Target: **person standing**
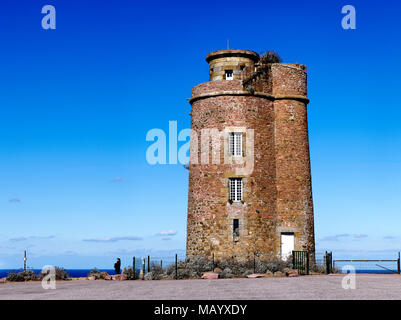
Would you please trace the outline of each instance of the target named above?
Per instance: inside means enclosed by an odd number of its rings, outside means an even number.
[[[117,258],[117,260],[115,264],[114,263],[114,267],[116,274],[120,274],[121,272],[121,262],[120,258]]]

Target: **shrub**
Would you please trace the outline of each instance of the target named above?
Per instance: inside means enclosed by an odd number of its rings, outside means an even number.
[[[234,276],[232,271],[231,269],[227,267],[227,268],[224,269],[220,274],[220,278],[232,278]]]
[[[322,274],[326,273],[326,266],[322,264],[315,264],[311,266],[310,271],[318,273],[322,273]]]
[[[244,277],[255,272],[258,273],[264,273],[269,272],[273,273],[278,272],[284,272],[291,268],[291,258],[284,261],[276,257],[256,256],[250,255],[240,260],[236,257],[220,259],[214,262],[206,257],[198,256],[193,256],[189,257],[184,261],[180,261],[177,266],[178,268],[178,279],[199,278],[204,274],[202,273],[213,271],[213,267],[220,269],[219,274],[220,278],[231,278],[237,276],[242,276]],[[175,265],[173,264],[168,266],[164,273],[160,267],[156,266],[152,266],[152,268],[146,277],[148,279],[159,279],[165,277],[173,279],[175,276]],[[153,267],[159,269],[153,269]]]
[[[166,270],[166,273],[168,277],[173,278],[174,278],[175,274],[175,265],[173,264],[171,265],[169,265]]]
[[[57,267],[57,266],[55,267],[56,271],[56,280],[68,280],[70,278],[69,275],[65,269],[61,267]]]
[[[293,268],[292,267],[291,259],[283,260],[277,258],[272,260],[270,261],[272,262],[267,263],[266,268],[267,269],[265,272],[268,270],[274,273],[277,272],[285,272],[285,269],[289,268]]]
[[[160,280],[164,272],[162,267],[159,265],[152,265],[150,269],[150,271],[152,275],[152,280]]]
[[[226,259],[220,260],[215,263],[215,265],[223,270],[229,269],[233,275],[241,275],[247,271],[248,270],[253,270],[253,260],[250,259],[246,259],[242,261],[238,261],[233,258],[229,259]]]
[[[249,270],[251,269],[245,271],[240,275],[244,277],[245,277],[251,274],[253,274],[253,270]]]
[[[127,280],[134,280],[138,279],[139,275],[138,274],[133,267],[129,266],[129,267],[123,269],[122,273],[126,275],[127,276]]]
[[[276,51],[265,51],[267,52],[263,52],[260,57],[260,61],[262,64],[281,63],[282,61],[281,57],[279,55]]]
[[[153,276],[152,272],[149,272],[145,274],[144,279],[145,280],[153,280]]]
[[[199,278],[200,277],[197,272],[189,268],[184,262],[181,262],[177,264],[178,269],[178,273],[177,277],[178,279],[182,279]],[[175,264],[171,264],[166,270],[165,274],[166,274],[168,278],[174,279],[175,277]]]
[[[6,281],[13,282],[21,281],[17,273],[16,272],[13,272],[9,273],[6,279],[8,280]]]
[[[7,279],[7,281],[14,282],[20,282],[33,280],[37,280],[37,277],[33,270],[27,270],[25,271],[21,271],[17,273],[13,272],[8,274]]]
[[[185,264],[185,268],[186,268],[190,269],[200,277],[205,272],[213,271],[213,261],[201,256],[191,256],[186,259]]]
[[[56,276],[56,280],[68,280],[69,278],[69,276],[67,272],[64,268],[55,266],[55,270]],[[50,271],[49,270],[46,272],[41,272],[38,277],[41,281],[47,274],[49,274]]]
[[[178,279],[188,279],[199,278],[199,274],[192,270],[188,268],[186,268],[178,270]]]
[[[274,257],[255,256],[255,258],[251,255],[241,260],[237,260],[233,258],[223,259],[216,262],[215,266],[221,269],[227,273],[222,275],[222,277],[230,276],[230,274],[238,276],[245,276],[249,274],[249,272],[254,273],[266,273],[267,271],[274,272],[272,273],[279,271],[284,272],[286,268],[291,268],[291,259],[284,261],[278,258]]]
[[[88,274],[87,277],[91,277],[94,276],[96,280],[97,279],[101,279],[101,273],[97,268],[93,268]]]

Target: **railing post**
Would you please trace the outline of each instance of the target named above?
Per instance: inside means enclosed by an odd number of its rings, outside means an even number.
[[[175,258],[175,278],[177,281],[178,277],[178,258],[176,253]]]
[[[400,274],[400,252],[398,252],[397,268],[398,274]]]
[[[160,265],[161,269],[163,268],[162,261],[161,259]]]
[[[256,273],[256,253],[254,253],[254,258],[253,256],[254,260],[253,258],[254,266],[254,273]]]
[[[306,271],[306,274],[309,275],[309,265],[310,261],[309,256],[309,251],[306,251],[306,269],[307,267]]]
[[[134,278],[136,274],[135,263],[135,255],[133,258],[133,268]]]
[[[292,259],[293,269],[295,269],[295,252],[293,249],[292,254]]]
[[[215,266],[215,255],[213,252],[212,257],[212,272],[214,272]]]
[[[148,255],[148,263],[147,261],[148,272],[150,272],[150,255]]]

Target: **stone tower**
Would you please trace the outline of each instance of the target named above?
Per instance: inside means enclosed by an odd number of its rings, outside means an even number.
[[[207,257],[233,257],[244,260],[255,253],[269,257],[287,257],[292,250],[308,250],[314,258],[314,224],[307,119],[307,102],[306,67],[298,64],[280,63],[263,63],[257,53],[248,50],[228,49],[209,53],[205,59],[209,64],[209,82],[199,84],[192,89],[191,106],[191,157],[189,167],[189,181],[187,235],[187,256],[201,255]]]

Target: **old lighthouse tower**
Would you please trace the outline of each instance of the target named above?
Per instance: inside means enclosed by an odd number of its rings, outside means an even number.
[[[294,250],[307,250],[314,256],[314,225],[307,117],[307,80],[306,67],[300,64],[282,63],[248,50],[228,49],[209,53],[206,58],[209,65],[209,82],[199,84],[192,89],[191,106],[191,153],[190,157],[186,256],[200,255],[209,257],[213,254],[218,257],[246,258],[255,253],[269,257],[286,258]]]

